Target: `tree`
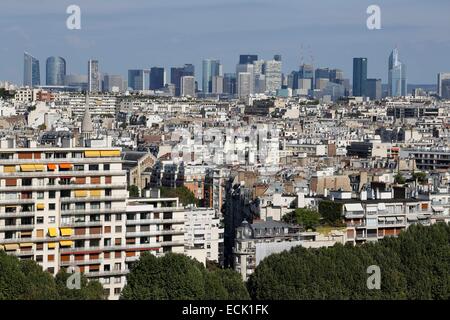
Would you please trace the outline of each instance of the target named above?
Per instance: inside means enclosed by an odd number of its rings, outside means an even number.
[[[403,175],[400,172],[398,173],[394,176],[394,179],[395,183],[402,185],[406,183],[406,180]]]
[[[414,172],[413,175],[413,177],[415,181],[421,183],[419,184],[423,184],[427,182],[427,174],[423,172]]]
[[[140,196],[139,188],[135,185],[131,185],[128,189],[129,195],[132,198],[136,198]]]
[[[253,299],[270,300],[284,299],[289,300],[325,299],[366,300],[381,299],[394,300],[407,299],[411,300],[420,299],[430,299],[449,300],[450,294],[450,226],[444,223],[438,223],[428,227],[417,225],[410,226],[407,231],[403,232],[396,238],[386,238],[376,243],[368,243],[360,246],[344,245],[338,244],[330,248],[308,249],[300,246],[279,254],[273,254],[262,261],[251,276],[248,282],[249,293]],[[370,290],[367,286],[367,268],[373,265],[379,266],[381,271],[381,290]]]
[[[0,251],[0,300],[81,300],[91,300],[104,299],[104,294],[102,285],[96,281],[87,281],[86,277],[81,274],[81,286],[80,290],[69,290],[66,285],[69,274],[62,270],[54,278],[48,271],[43,271],[41,266],[34,261],[28,260],[20,260],[16,257],[8,255],[3,251]]]
[[[189,205],[191,204],[198,205],[199,203],[198,199],[195,196],[193,192],[186,187],[184,186],[180,186],[182,187],[171,188],[165,187],[161,187],[160,190],[161,197],[166,198],[176,198],[178,197],[181,204],[184,205]]]
[[[338,227],[343,225],[342,216],[342,204],[333,201],[327,200],[323,200],[325,201],[320,201],[319,206],[319,213],[324,220],[324,222],[332,226],[334,226]]]
[[[140,258],[132,267],[127,277],[127,284],[123,290],[121,295],[121,299],[128,300],[203,300],[248,299],[249,295],[239,275],[235,272],[231,270],[214,269],[213,271],[209,271],[198,261],[183,255],[170,253],[158,258],[145,252]]]
[[[320,214],[316,211],[308,209],[303,208],[299,208],[287,214],[283,217],[283,221],[289,223],[298,224],[302,226],[307,230],[311,229],[315,230],[315,229],[320,223]]]

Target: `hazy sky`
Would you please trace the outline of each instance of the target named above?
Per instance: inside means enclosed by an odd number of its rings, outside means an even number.
[[[87,61],[90,57],[99,59],[101,72],[126,75],[128,69],[156,66],[170,67],[190,63],[195,64],[197,79],[201,74],[201,59],[206,58],[218,58],[223,62],[225,72],[234,72],[239,54],[244,53],[258,54],[262,59],[270,59],[275,54],[281,54],[283,59],[283,71],[287,73],[299,67],[302,50],[305,62],[311,62],[312,55],[315,67],[334,67],[343,69],[346,77],[352,78],[352,57],[368,57],[368,77],[383,78],[383,83],[387,81],[387,59],[393,47],[398,45],[401,61],[408,65],[408,83],[435,83],[437,72],[450,71],[450,0],[168,0],[1,0],[0,23],[1,36],[0,55],[0,79],[22,83],[23,65],[23,52],[28,51],[41,61],[41,81],[45,83],[45,61],[48,56],[59,55],[67,60],[69,74],[87,74]],[[67,30],[66,25],[66,8],[71,4],[80,5],[82,12],[82,30]],[[367,15],[366,10],[371,3],[381,6],[382,30],[368,30],[366,26]]]

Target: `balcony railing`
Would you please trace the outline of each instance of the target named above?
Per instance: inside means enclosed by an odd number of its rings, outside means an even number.
[[[104,259],[99,259],[95,260],[83,260],[75,261],[77,260],[67,261],[61,261],[60,264],[62,266],[74,266],[85,265],[96,264],[100,264],[104,262]]]
[[[149,236],[168,235],[184,235],[185,231],[183,230],[161,230],[159,231],[154,231],[134,232],[126,232],[126,237],[145,237]]]
[[[4,231],[21,230],[32,230],[36,227],[35,226],[34,224],[27,224],[25,225],[14,225],[4,226],[0,226],[0,231]]]
[[[185,222],[187,221],[183,219],[148,219],[138,220],[140,219],[132,220],[128,220],[127,218],[126,223],[126,225],[145,225],[164,224],[181,224]]]
[[[98,197],[66,197],[60,198],[61,203],[81,202],[85,202],[112,201],[123,201],[127,199],[127,197],[125,196],[100,196]]]
[[[35,178],[44,177],[57,178],[61,176],[81,177],[94,176],[122,176],[126,175],[126,171],[124,170],[99,171],[94,171],[89,170],[85,171],[47,171],[41,172],[43,171],[25,172],[9,172],[11,173],[0,172],[0,178],[10,178],[15,177],[19,178],[24,177],[30,177]]]
[[[126,189],[127,185],[126,183],[96,184],[78,184],[73,183],[69,184],[47,185],[36,186],[38,185],[30,186],[15,186],[1,188],[6,192],[33,191],[38,191],[67,190],[102,189],[108,188],[111,189]]]

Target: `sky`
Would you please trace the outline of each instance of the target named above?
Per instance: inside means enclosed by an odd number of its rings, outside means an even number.
[[[301,62],[313,63],[315,67],[341,68],[347,78],[352,78],[352,57],[368,57],[368,78],[381,78],[386,84],[388,57],[394,47],[399,48],[400,60],[407,65],[408,82],[412,84],[436,84],[437,72],[450,72],[450,0],[444,0],[91,0],[1,0],[0,21],[1,38],[0,53],[0,80],[6,80],[21,84],[23,76],[23,52],[27,51],[41,61],[41,83],[45,83],[45,59],[50,56],[62,56],[67,60],[67,74],[87,74],[87,61],[91,58],[99,59],[101,73],[128,75],[126,70],[156,66],[172,67],[190,63],[195,65],[197,78],[201,78],[201,60],[207,58],[216,58],[221,60],[225,72],[234,72],[240,54],[258,54],[261,59],[271,59],[276,54],[282,54],[283,70],[286,74],[297,69]],[[66,27],[67,7],[74,4],[81,8],[81,30],[70,30]],[[381,8],[381,30],[369,30],[366,25],[368,6],[374,4]]]

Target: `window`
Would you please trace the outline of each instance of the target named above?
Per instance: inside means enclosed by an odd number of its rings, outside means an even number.
[[[115,271],[117,271],[121,270],[121,263],[115,263],[114,268]]]
[[[48,255],[48,257],[47,261],[49,262],[53,262],[55,258],[55,256],[53,255]]]
[[[43,262],[43,255],[36,255],[36,262]]]
[[[111,268],[109,264],[105,264],[104,267],[104,271],[108,271],[106,272],[111,271]]]
[[[111,233],[111,226],[105,226],[104,229],[104,233]]]
[[[112,196],[112,190],[110,189],[105,189],[105,196]]]
[[[75,203],[75,210],[85,210],[86,208],[85,203]]]
[[[116,214],[115,217],[116,222],[117,221],[121,221],[122,219],[122,215],[120,214]]]
[[[74,165],[73,170],[76,171],[84,171],[84,165],[82,165],[76,164],[78,165]]]
[[[89,171],[99,171],[99,165],[97,164],[90,164],[89,167]]]
[[[121,292],[121,288],[115,288],[114,290],[114,294],[117,295],[119,295]]]
[[[111,239],[110,238],[106,238],[105,240],[104,238],[104,246],[108,247],[111,246]]]
[[[44,192],[37,192],[37,199],[44,199]]]
[[[38,251],[42,251],[44,248],[44,244],[42,243],[37,243],[36,246],[36,250]]]
[[[99,210],[100,208],[100,203],[98,202],[94,202],[90,203],[90,206],[91,210]]]
[[[52,203],[50,203],[49,206],[49,211],[53,211],[56,210],[56,204]]]
[[[105,214],[104,217],[104,221],[108,222],[111,221],[111,214]]]
[[[121,233],[122,231],[122,226],[116,226],[115,229],[115,233]]]
[[[39,215],[36,219],[36,223],[39,224],[43,224],[44,222],[44,217],[40,216]]]
[[[49,191],[49,194],[48,192],[49,199],[55,199],[56,197],[56,192],[54,191]]]
[[[116,246],[120,246],[122,241],[121,242],[121,238],[115,238],[115,244]]]
[[[55,185],[55,178],[49,178],[48,181],[48,185],[52,186]]]
[[[116,251],[115,253],[115,257],[116,259],[120,259],[121,257],[121,252],[120,251]]]
[[[110,278],[103,278],[103,283],[106,284],[110,284]],[[109,294],[109,289],[108,291],[108,296]]]
[[[121,283],[121,277],[115,277],[114,279],[114,283],[117,284]]]
[[[49,223],[55,223],[55,216],[49,216]]]

